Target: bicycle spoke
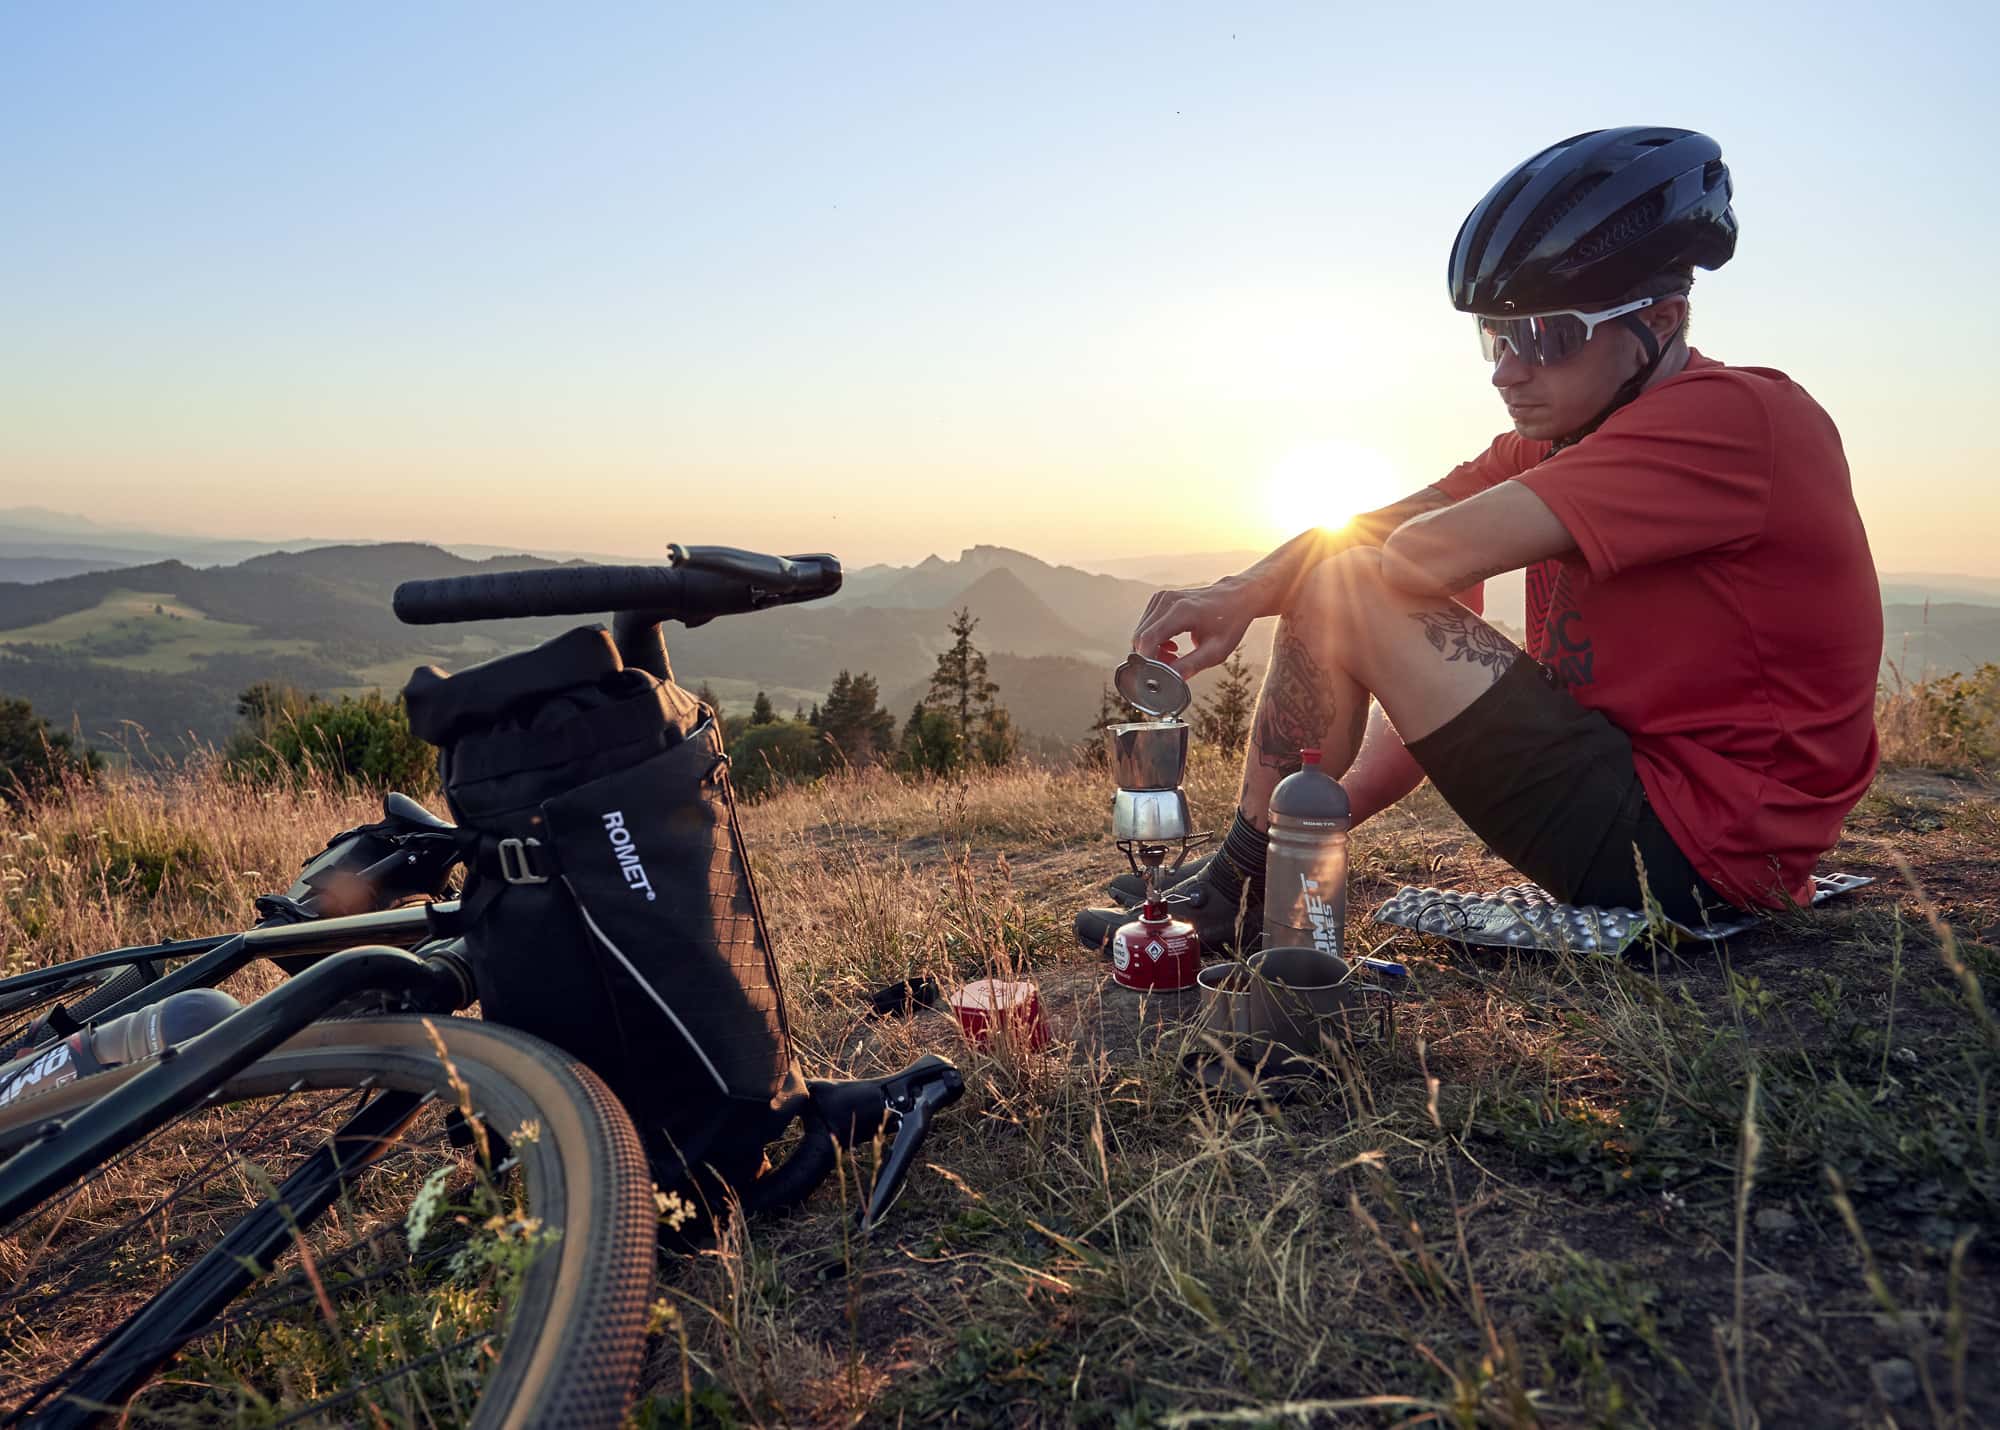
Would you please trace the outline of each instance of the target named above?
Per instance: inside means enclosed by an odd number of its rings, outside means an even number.
[[[263,1128],[298,1093],[296,1087],[244,1129],[234,1143],[226,1139],[207,1162],[186,1177],[176,1189],[161,1200],[118,1225],[102,1231],[73,1249],[68,1258],[44,1269],[44,1277],[83,1263],[104,1247],[119,1244],[149,1222],[164,1218],[219,1174],[269,1151],[280,1138],[292,1135],[317,1116],[323,1116],[329,1108],[326,1104],[308,1107],[287,1124]],[[135,1154],[168,1129],[162,1128],[143,1142],[96,1169],[65,1197],[53,1200],[52,1208],[58,1208],[137,1159]],[[370,1090],[365,1088],[342,1093],[342,1099],[366,1097]],[[247,1148],[240,1145],[262,1128],[262,1133]],[[63,1227],[63,1219],[50,1228],[51,1238]]]

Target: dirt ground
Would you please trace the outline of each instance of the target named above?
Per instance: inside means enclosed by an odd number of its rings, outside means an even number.
[[[770,1278],[761,1291],[735,1278],[728,1333],[695,1337],[696,1396],[680,1396],[681,1361],[661,1353],[655,1423],[1115,1424],[1286,1423],[1949,1425],[2000,1423],[1995,1279],[2000,1051],[1978,982],[2000,970],[2000,804],[1990,789],[1936,775],[1889,773],[1865,800],[1821,870],[1873,875],[1875,885],[1712,946],[1696,944],[1628,963],[1469,948],[1372,923],[1364,915],[1404,882],[1491,889],[1516,878],[1427,795],[1357,836],[1349,934],[1357,949],[1404,961],[1414,975],[1392,1045],[1364,1049],[1312,1095],[1281,1107],[1213,1096],[1180,1076],[1193,995],[1139,998],[1068,937],[1069,916],[1121,865],[1101,838],[932,837],[870,825],[798,825],[772,879],[775,922],[878,938],[853,924],[856,896],[825,893],[831,852],[861,868],[892,854],[904,928],[942,918],[943,946],[910,937],[933,972],[1031,977],[1038,983],[1055,1043],[1031,1058],[966,1049],[944,1013],[877,1021],[855,1010],[865,982],[914,967],[883,960],[794,993],[805,1042],[850,1068],[940,1049],[966,1066],[969,1093],[932,1138],[923,1172],[879,1241],[823,1279],[837,1224],[822,1207],[732,1249]],[[720,1295],[713,1265],[663,1280],[669,1299]],[[819,1369],[789,1385],[754,1365],[803,1356]],[[1298,1219],[1282,1253],[1258,1248],[1274,1217]],[[1760,1099],[1745,1129],[1750,1072]]]

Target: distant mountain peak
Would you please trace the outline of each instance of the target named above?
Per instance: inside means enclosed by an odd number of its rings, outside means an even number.
[[[66,534],[103,532],[102,524],[83,516],[36,505],[29,505],[0,509],[0,525]]]

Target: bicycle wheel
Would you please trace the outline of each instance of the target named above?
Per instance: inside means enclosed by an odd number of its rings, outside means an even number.
[[[0,1423],[87,1424],[107,1410],[131,1426],[234,1423],[611,1427],[619,1423],[642,1357],[657,1217],[641,1146],[623,1109],[595,1076],[552,1046],[511,1029],[465,1019],[396,1017],[320,1023],[234,1077],[205,1103],[69,1185],[0,1234]],[[103,1073],[35,1098],[0,1136],[0,1157],[33,1140],[33,1126],[74,1111],[140,1070]]]

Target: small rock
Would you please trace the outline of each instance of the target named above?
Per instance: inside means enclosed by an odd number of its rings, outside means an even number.
[[[1891,1404],[1900,1404],[1913,1398],[1919,1391],[1919,1380],[1914,1366],[1911,1361],[1901,1358],[1892,1358],[1872,1363],[1870,1370],[1871,1378],[1877,1391],[1885,1401]]]
[[[1760,1231],[1776,1235],[1788,1234],[1798,1227],[1798,1218],[1782,1208],[1764,1208],[1755,1214],[1754,1226]]]

